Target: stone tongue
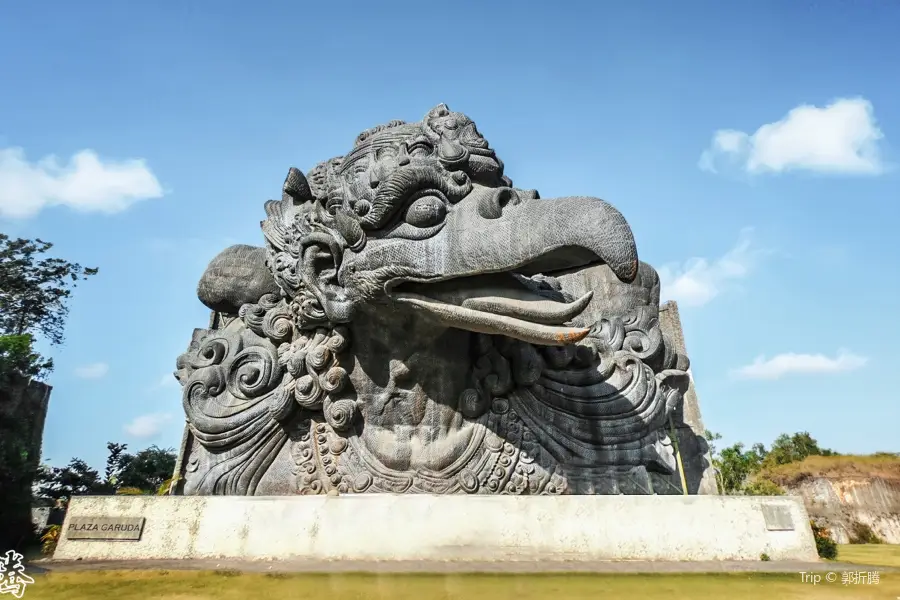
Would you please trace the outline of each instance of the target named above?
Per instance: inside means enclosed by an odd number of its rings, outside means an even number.
[[[542,294],[522,281],[523,277],[510,273],[498,273],[448,280],[436,283],[422,284],[408,284],[397,290],[440,303],[457,306],[475,311],[491,313],[531,322],[550,325],[561,325],[579,315],[589,304],[594,293],[590,291],[572,302],[558,301],[548,295]]]
[[[570,303],[566,303],[545,299],[535,294],[535,299],[511,298],[503,296],[489,296],[468,298],[462,302],[462,307],[478,311],[507,316],[535,323],[552,324],[558,325],[570,320],[582,312],[589,304],[593,296],[593,292],[587,292],[584,296]]]
[[[575,343],[587,336],[591,329],[544,325],[510,317],[445,303],[432,298],[409,293],[399,293],[394,296],[395,300],[427,313],[445,325],[459,329],[491,335],[501,335],[532,344],[548,346],[561,346]]]

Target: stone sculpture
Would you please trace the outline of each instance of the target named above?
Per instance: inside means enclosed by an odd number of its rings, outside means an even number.
[[[630,473],[671,475],[676,465],[667,424],[688,386],[687,358],[676,353],[659,328],[659,279],[653,268],[639,261],[632,232],[622,215],[605,201],[589,197],[541,199],[536,191],[515,188],[497,155],[469,118],[440,104],[418,123],[396,121],[362,132],[348,155],[323,162],[306,175],[290,168],[281,199],[265,203],[264,247],[233,246],[214,258],[198,285],[198,298],[216,314],[215,327],[195,330],[189,349],[177,361],[190,437],[183,455],[181,493],[256,495],[383,492],[400,493],[574,494],[615,493],[606,483],[612,473]]]

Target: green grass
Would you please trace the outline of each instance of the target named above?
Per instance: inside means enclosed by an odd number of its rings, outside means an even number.
[[[814,584],[801,582],[799,574],[760,574],[756,573],[661,575],[604,574],[595,576],[578,574],[526,575],[409,575],[343,574],[318,575],[304,574],[241,574],[181,571],[84,571],[66,573],[60,572],[37,576],[24,595],[25,600],[229,600],[261,598],[276,600],[336,599],[345,600],[480,600],[587,600],[623,598],[686,600],[761,599],[772,600],[817,599],[815,600],[900,598],[900,575],[882,574],[879,584],[843,586],[839,582]]]
[[[837,561],[858,564],[885,566],[891,567],[900,568],[900,545],[892,544],[866,544],[854,545],[846,544],[839,546],[838,551]]]

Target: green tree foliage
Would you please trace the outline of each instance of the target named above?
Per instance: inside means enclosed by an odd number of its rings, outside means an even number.
[[[39,496],[55,500],[67,500],[76,495],[104,495],[120,493],[155,493],[173,474],[176,458],[175,452],[171,449],[162,449],[154,445],[135,454],[128,454],[126,444],[111,443],[106,444],[109,452],[103,477],[83,460],[74,457],[65,467],[42,467],[38,476],[37,492]]]
[[[770,480],[763,477],[754,476],[742,487],[742,494],[750,496],[776,496],[785,495],[785,491],[782,487]]]
[[[108,454],[104,474],[106,482],[111,486],[116,486],[120,474],[126,463],[128,456],[125,452],[127,448],[127,444],[122,444],[110,442],[107,444]]]
[[[874,532],[870,526],[859,521],[853,521],[850,528],[849,537],[849,544],[881,544],[885,542]]]
[[[37,379],[43,379],[52,368],[52,360],[44,360],[40,355],[33,351],[33,344],[34,340],[31,334],[21,335],[0,335],[0,385],[10,385],[16,376]]]
[[[826,527],[822,526],[811,520],[810,525],[813,533],[818,555],[822,558],[830,560],[835,560],[838,555],[838,548],[837,544],[831,537],[830,531]]]
[[[33,535],[31,521],[32,488],[35,482],[39,458],[32,446],[32,431],[22,427],[22,415],[10,414],[8,402],[22,392],[30,379],[42,379],[53,370],[53,361],[40,356],[34,349],[35,340],[41,336],[51,345],[62,344],[68,309],[67,303],[77,282],[97,273],[97,269],[86,268],[62,259],[43,256],[53,245],[41,240],[12,239],[0,232],[0,399],[4,402],[0,409],[0,529],[0,549],[25,548]],[[76,485],[82,464],[69,464],[68,470],[58,473],[62,485]]]
[[[67,302],[77,282],[97,273],[99,269],[89,268],[57,258],[40,257],[54,246],[41,240],[11,239],[6,234],[0,234],[0,333],[11,335],[22,335],[29,332],[42,334],[52,345],[61,344],[64,339],[65,320],[68,314]]]
[[[759,476],[761,470],[768,467],[800,461],[809,456],[821,455],[826,456],[837,455],[834,451],[821,448],[816,440],[807,432],[799,432],[792,435],[784,434],[777,437],[769,450],[763,444],[757,443],[748,448],[742,443],[736,443],[721,450],[717,449],[713,442],[720,440],[721,435],[707,431],[705,436],[709,442],[713,465],[721,493],[728,494],[763,495],[779,495],[784,493],[780,486]]]
[[[820,448],[817,441],[807,432],[801,432],[791,435],[783,434],[776,438],[766,456],[764,467],[773,466],[801,461],[809,456],[832,456],[838,454],[832,450]]]
[[[766,450],[762,444],[754,444],[750,449],[746,449],[742,443],[737,443],[722,450],[719,459],[722,470],[722,479],[725,492],[729,494],[740,493],[753,475],[758,472],[766,455]]]
[[[84,460],[74,457],[65,467],[50,467],[42,466],[36,479],[38,494],[43,497],[55,500],[69,500],[72,496],[83,495],[98,495],[111,493],[111,490],[100,477],[98,471],[91,468]]]
[[[172,477],[176,460],[175,453],[170,449],[162,449],[154,445],[133,455],[127,455],[118,479],[117,484],[122,487],[136,488],[153,494],[164,482]]]

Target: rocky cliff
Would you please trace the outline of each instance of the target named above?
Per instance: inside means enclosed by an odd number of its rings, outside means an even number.
[[[782,466],[764,475],[782,486],[791,494],[803,497],[810,517],[829,528],[834,540],[839,543],[848,543],[864,534],[867,528],[885,543],[900,544],[900,455],[887,453],[868,456],[850,456],[810,457],[799,463]]]
[[[811,518],[828,527],[834,540],[839,543],[849,543],[861,524],[867,527],[885,543],[900,544],[900,481],[893,481],[880,478],[811,478],[789,488],[790,493],[802,496]]]

